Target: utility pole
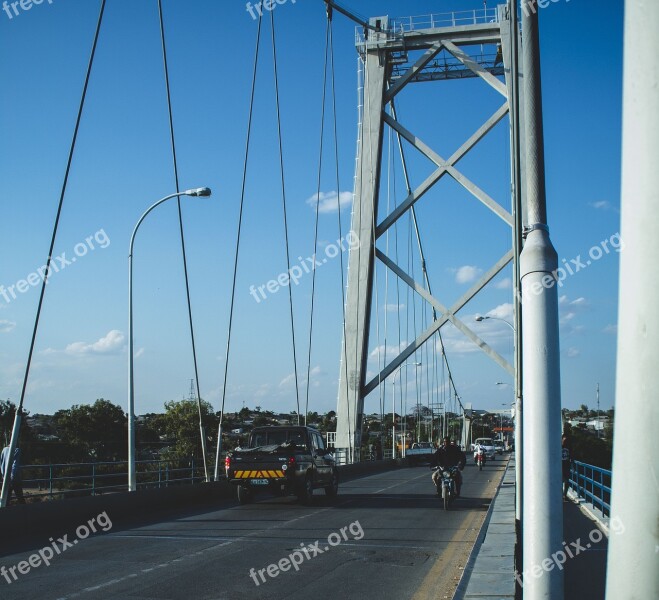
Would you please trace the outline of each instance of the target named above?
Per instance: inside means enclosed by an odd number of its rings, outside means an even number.
[[[659,270],[656,265],[659,252],[659,170],[659,64],[656,59],[659,54],[659,3],[636,0],[627,0],[625,4],[621,220],[621,237],[623,241],[620,263],[614,451],[610,522],[612,526],[608,549],[606,599],[611,600],[659,598],[659,570],[657,566],[659,539],[657,520],[659,513],[656,472],[656,434],[659,427],[659,404],[657,400],[659,349],[659,313],[656,307],[659,300]]]
[[[524,403],[523,426],[523,480],[524,484],[523,507],[523,565],[525,569],[542,564],[549,557],[562,550],[563,510],[561,483],[561,399],[557,280],[558,256],[551,242],[547,220],[544,157],[538,14],[537,4],[524,1],[522,13],[525,133],[526,137],[526,193],[527,221],[525,229],[526,241],[520,256],[520,271],[522,288],[523,392]],[[563,570],[554,569],[539,576],[523,577],[523,600],[562,600],[564,596]]]

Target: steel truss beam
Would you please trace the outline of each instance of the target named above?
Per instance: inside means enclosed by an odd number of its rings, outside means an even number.
[[[342,354],[337,415],[337,447],[352,449],[360,445],[364,398],[408,359],[444,325],[450,322],[512,376],[516,369],[471,330],[456,314],[512,261],[516,264],[518,257],[512,247],[449,309],[377,248],[375,242],[443,177],[448,174],[517,233],[518,219],[456,168],[456,164],[505,117],[512,113],[509,86],[510,63],[504,66],[508,82],[502,82],[493,73],[501,74],[501,67],[494,65],[489,68],[465,52],[462,47],[480,44],[506,44],[505,34],[510,25],[505,11],[500,10],[500,22],[477,25],[421,30],[393,34],[389,33],[369,34],[369,39],[357,45],[365,61],[364,118],[361,132],[352,221],[352,229],[360,235],[360,247],[350,253],[346,307],[346,347]],[[444,159],[419,137],[407,129],[396,119],[393,101],[409,84],[423,80],[424,72],[442,50],[450,53],[473,77],[478,77],[504,97],[505,101],[448,159]],[[369,381],[365,382],[375,261],[375,257],[433,307],[437,317],[425,331]],[[381,170],[383,129],[385,123],[437,167],[404,201],[377,225],[376,220]],[[392,79],[393,65],[400,66],[400,54],[415,50],[426,50],[404,73],[398,70],[396,78]],[[384,18],[371,19],[372,24],[378,22],[386,27],[388,20]],[[392,115],[386,112],[387,104],[392,106]]]

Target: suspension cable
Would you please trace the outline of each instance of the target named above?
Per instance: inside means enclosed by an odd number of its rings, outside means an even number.
[[[282,202],[286,252],[287,272],[290,273],[291,269],[287,213],[285,179],[280,106],[278,72],[277,64],[276,37],[274,15],[274,11],[270,11],[271,19],[271,33],[273,57],[273,70],[274,76],[278,140],[279,160],[281,183]],[[289,296],[289,302],[293,357],[297,412],[297,424],[300,425],[300,403],[298,377],[295,330],[292,291],[292,286],[288,284]],[[305,412],[305,426],[307,421],[308,403],[308,379],[307,382],[307,408]]]
[[[183,265],[189,327],[191,340],[196,389],[200,439],[205,477],[206,482],[210,481],[207,460],[205,432],[203,422],[197,356],[192,313],[185,240],[181,203],[181,199],[178,195],[177,200],[178,217]],[[169,128],[176,192],[180,192],[179,180],[172,107],[169,75],[163,14],[162,7],[162,0],[158,0],[158,4],[162,51],[168,111]]]
[[[238,266],[246,185],[247,170],[250,146],[256,84],[262,23],[262,16],[260,12],[258,22],[255,46],[255,50],[250,97],[249,112],[245,146],[238,224],[238,230],[235,248],[231,298],[230,305],[226,352],[222,394],[222,399],[218,437],[217,456],[219,457],[221,450],[221,430],[225,409],[226,394],[233,321]]]
[[[315,211],[313,263],[311,301],[309,326],[307,376],[306,387],[305,418],[305,426],[307,421],[309,398],[313,332],[315,299],[316,281],[316,273],[318,237],[322,169],[324,144],[326,97],[330,28],[331,23],[329,13],[326,24],[324,64],[323,69],[323,86],[321,106],[321,117],[317,182],[316,204]],[[340,195],[340,190],[337,190],[337,195]]]
[[[18,441],[18,437],[29,375],[43,303],[48,278],[61,215],[78,134],[83,112],[94,59],[102,23],[106,0],[101,0],[101,4],[83,88],[80,101],[63,181],[45,267],[31,339],[21,391],[19,403],[16,409],[13,428],[9,448],[9,456],[13,457]],[[4,477],[0,499],[0,507],[6,507],[9,490],[9,477]]]

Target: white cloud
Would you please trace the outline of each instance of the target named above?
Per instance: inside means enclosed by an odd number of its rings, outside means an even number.
[[[456,275],[456,282],[460,284],[468,283],[475,280],[482,272],[482,269],[475,266],[466,265],[461,267],[460,267],[455,271]]]
[[[589,203],[589,206],[597,210],[618,212],[620,211],[607,200],[601,200]]]
[[[608,324],[603,330],[604,333],[616,335],[618,330],[618,329],[617,325],[613,324]]]
[[[494,284],[495,289],[502,289],[507,290],[511,288],[512,286],[512,281],[510,278],[506,278],[501,280]]]
[[[112,330],[95,342],[90,344],[83,342],[75,342],[68,345],[64,351],[68,354],[79,355],[102,354],[111,354],[122,348],[125,337],[121,331],[117,330]]]
[[[316,387],[316,382],[312,381],[316,378],[324,374],[320,366],[318,365],[311,368],[310,373],[311,384]],[[294,383],[295,381],[295,373],[291,373],[282,379],[279,384],[279,387],[284,387]],[[298,370],[298,379],[299,385],[306,385],[307,378],[306,375],[306,371],[303,373]]]
[[[17,323],[7,320],[0,320],[0,333],[7,333],[11,331],[15,328],[16,324]]]
[[[559,324],[561,328],[561,335],[566,336],[566,335],[579,334],[583,333],[587,329],[582,325],[576,324],[577,318],[582,314],[587,312],[590,308],[590,303],[585,297],[579,297],[574,300],[570,300],[566,294],[559,297]]]
[[[407,341],[401,341],[400,345],[393,344],[393,343],[387,345],[385,356],[385,345],[376,346],[369,354],[369,359],[376,361],[380,360],[388,363],[399,355],[401,351],[405,349],[408,345]]]
[[[573,347],[569,347],[567,351],[567,357],[570,358],[574,358],[578,356],[579,356],[580,352],[577,348]]]
[[[487,313],[487,316],[494,317],[501,319],[512,319],[513,315],[514,307],[512,303],[506,303],[499,305],[495,308]]]
[[[385,304],[383,308],[387,312],[397,312],[401,311],[405,309],[405,304],[400,303],[402,304]]]
[[[315,209],[318,202],[318,211],[323,214],[328,213],[337,212],[337,191],[333,191],[329,192],[320,192],[320,194],[314,194],[304,202]],[[338,194],[338,202],[341,208],[342,209],[350,204],[353,196],[352,192],[344,191]]]

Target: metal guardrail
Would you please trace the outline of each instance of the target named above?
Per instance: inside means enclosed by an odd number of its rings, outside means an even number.
[[[388,39],[395,39],[405,33],[432,29],[486,24],[499,22],[499,14],[497,8],[480,9],[470,10],[402,17],[393,17],[389,19],[387,34]],[[355,41],[358,46],[364,44],[366,40],[364,34],[363,28],[359,26],[355,28]]]
[[[479,9],[446,13],[404,17],[395,17],[390,20],[390,25],[393,31],[398,32],[405,32],[436,28],[483,24],[487,23],[498,22],[498,12],[497,8],[488,8],[484,9]]]
[[[594,507],[599,508],[604,516],[609,516],[610,512],[611,479],[612,471],[578,461],[573,461],[570,474],[569,485],[578,495],[592,503]]]
[[[103,462],[33,465],[25,465],[21,467],[21,473],[24,492],[32,498],[49,498],[88,495],[96,495],[104,493],[126,491],[128,487],[128,461],[117,461],[115,462]],[[170,485],[191,484],[204,480],[203,465],[198,463],[193,456],[188,459],[172,460],[148,460],[136,461],[138,489],[166,487]]]

